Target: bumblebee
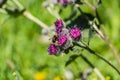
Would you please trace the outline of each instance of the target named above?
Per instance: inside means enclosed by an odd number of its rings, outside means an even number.
[[[57,35],[54,35],[52,39],[52,42],[55,43],[57,41],[58,37]]]

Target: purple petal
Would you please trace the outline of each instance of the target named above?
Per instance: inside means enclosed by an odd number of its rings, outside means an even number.
[[[55,24],[56,27],[61,28],[63,27],[63,24],[62,19],[61,21],[60,19],[56,21]]]
[[[60,45],[64,45],[65,44],[67,40],[67,36],[65,35],[60,35],[58,38],[58,44]]]
[[[71,29],[70,29],[69,33],[71,37],[75,39],[80,37],[81,35],[81,30],[78,28],[73,28]]]
[[[52,55],[57,53],[57,46],[54,45],[56,44],[50,44],[48,50],[48,52]]]

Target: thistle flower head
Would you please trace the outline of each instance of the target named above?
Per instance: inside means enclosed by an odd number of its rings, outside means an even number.
[[[65,27],[65,24],[64,26],[62,20],[57,20],[55,23],[55,29],[57,34],[52,37],[52,44],[49,45],[48,52],[52,55],[57,55],[55,56],[60,55],[61,55],[62,52],[66,53],[69,52],[71,46],[72,48],[74,46],[73,41],[73,39],[79,39],[79,38],[81,35],[81,30],[80,29],[76,27],[72,28],[69,30],[69,29]]]
[[[61,28],[62,28],[63,24],[62,20],[60,19],[59,19],[55,22],[55,26]]]
[[[48,48],[48,52],[52,55],[57,53],[57,46],[54,45],[56,44],[50,44]]]
[[[75,27],[71,29],[70,29],[69,33],[72,38],[75,39],[80,37],[81,35],[81,30],[79,28]]]
[[[68,4],[69,2],[69,0],[63,0],[64,4]]]
[[[62,30],[63,24],[62,20],[59,19],[59,21],[58,19],[55,23],[56,31],[57,34],[61,32]]]
[[[67,41],[67,36],[64,34],[60,34],[62,35],[59,35],[58,39],[57,42],[58,40],[58,45],[60,45],[60,46],[65,44]]]
[[[57,2],[63,5],[67,5],[69,2],[69,0],[57,0]]]

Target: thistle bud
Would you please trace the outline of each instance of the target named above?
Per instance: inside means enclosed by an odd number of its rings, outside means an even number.
[[[60,45],[60,46],[65,44],[67,41],[67,36],[63,34],[61,36],[60,34],[58,38],[57,42],[58,40],[58,45]]]
[[[81,36],[81,30],[79,28],[75,27],[71,29],[70,29],[69,33],[72,38],[75,39],[82,37]]]
[[[56,44],[50,44],[48,48],[48,52],[52,55],[56,54],[57,52],[57,46],[54,45]]]
[[[62,20],[58,20],[55,22],[56,30],[57,35],[58,34],[62,31],[63,25],[63,24]]]

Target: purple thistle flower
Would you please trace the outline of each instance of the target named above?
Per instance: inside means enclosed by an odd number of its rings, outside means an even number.
[[[48,50],[48,52],[52,55],[53,55],[57,53],[57,46],[54,45],[56,44],[50,44]]]
[[[69,0],[63,0],[64,4],[68,4],[69,2]]]
[[[62,20],[57,20],[55,23],[56,28],[56,32],[57,34],[61,32],[62,30],[63,24]]]
[[[69,0],[57,0],[57,2],[63,5],[67,5],[69,2]]]
[[[80,37],[81,35],[81,30],[79,28],[75,27],[75,28],[70,29],[69,33],[72,38],[75,39]]]
[[[57,42],[58,40],[58,45],[60,45],[60,46],[65,44],[67,41],[67,36],[63,34],[61,36],[60,34],[58,38]]]
[[[56,21],[55,24],[56,27],[62,28],[63,24],[62,20],[60,19]]]
[[[63,4],[63,0],[57,0],[57,2]]]

